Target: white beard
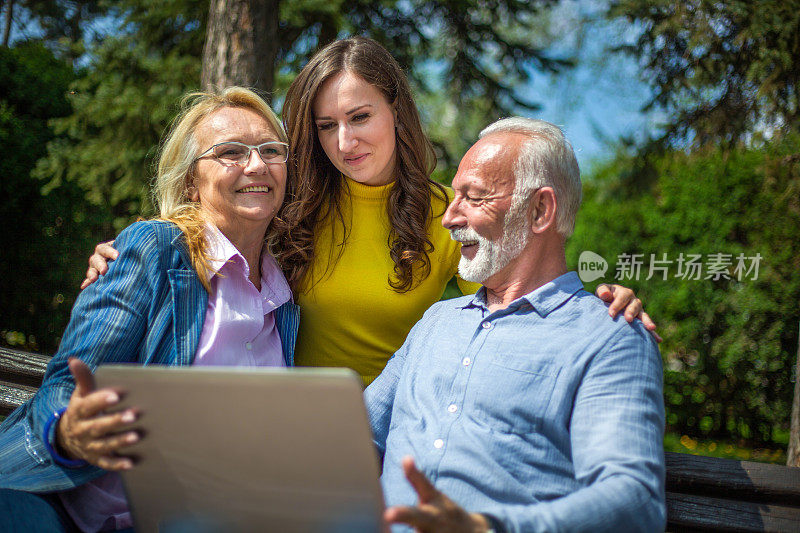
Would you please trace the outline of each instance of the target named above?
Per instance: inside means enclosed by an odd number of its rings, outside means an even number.
[[[484,238],[471,228],[460,228],[451,230],[451,239],[462,242],[469,241],[476,241],[478,246],[475,258],[469,259],[462,255],[458,266],[459,276],[466,281],[482,283],[503,269],[522,252],[528,243],[529,233],[526,221],[524,206],[511,206],[505,218],[502,237],[494,241]]]

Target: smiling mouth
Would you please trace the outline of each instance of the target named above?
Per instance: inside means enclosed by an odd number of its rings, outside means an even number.
[[[466,247],[476,245],[478,244],[478,241],[458,241],[461,243],[462,247]]]
[[[352,165],[354,165],[364,161],[368,154],[360,154],[360,155],[352,157],[345,157],[344,159],[345,163]]]
[[[243,188],[236,191],[238,193],[253,193],[251,192],[260,193],[267,193],[271,191],[270,187],[266,186],[248,186]]]

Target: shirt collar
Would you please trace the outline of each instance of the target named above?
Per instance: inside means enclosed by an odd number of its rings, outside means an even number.
[[[243,267],[247,276],[249,276],[249,268],[246,261],[239,251],[219,229],[212,224],[206,223],[205,233],[208,246],[210,271],[208,273],[209,280],[223,268],[228,262],[238,261]]]
[[[288,283],[276,260],[269,252],[265,251],[262,255],[261,267],[262,277],[262,295],[269,300],[276,308],[292,299],[292,293]]]
[[[510,304],[509,308],[520,305],[522,301],[527,301],[540,316],[545,317],[554,310],[562,305],[571,298],[574,294],[583,289],[583,285],[576,272],[570,271],[539,287],[533,291],[519,298]],[[481,287],[471,300],[464,307],[481,307],[486,308],[486,287]]]
[[[240,252],[218,228],[212,224],[206,223],[206,237],[209,248],[210,264],[209,280],[229,263],[239,263],[243,269],[245,278],[249,277],[249,265]],[[277,262],[268,251],[263,251],[261,261],[261,275],[262,283],[261,294],[277,307],[291,300],[292,296],[291,290]]]

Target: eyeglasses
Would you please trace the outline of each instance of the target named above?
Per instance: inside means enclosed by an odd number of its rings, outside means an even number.
[[[248,162],[252,151],[256,150],[263,162],[267,164],[276,163],[286,163],[288,155],[288,144],[281,142],[268,142],[257,145],[249,145],[239,142],[231,141],[216,144],[197,157],[195,161],[207,156],[211,156],[225,166],[246,165]]]

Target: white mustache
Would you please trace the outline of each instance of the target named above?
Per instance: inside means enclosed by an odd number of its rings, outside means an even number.
[[[452,240],[460,242],[471,241],[477,241],[481,239],[478,233],[474,230],[470,228],[458,228],[450,230],[450,235]]]

